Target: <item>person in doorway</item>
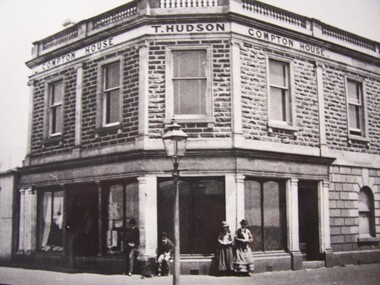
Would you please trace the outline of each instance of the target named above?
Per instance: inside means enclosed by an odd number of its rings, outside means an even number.
[[[247,222],[244,218],[240,223],[241,227],[236,231],[235,240],[235,258],[234,262],[235,272],[239,275],[249,275],[254,269],[254,265],[251,248],[250,249],[250,244],[253,240],[253,237],[250,231],[247,227]]]
[[[169,273],[169,261],[171,257],[174,247],[172,241],[168,239],[166,231],[161,234],[161,241],[158,247],[157,252],[157,276],[166,275],[170,274]]]
[[[218,245],[216,253],[216,259],[218,268],[220,275],[231,275],[234,269],[233,248],[233,238],[227,222],[223,221],[222,224],[222,229],[218,236]]]
[[[140,233],[138,227],[137,228],[135,219],[130,219],[129,223],[129,227],[126,234],[126,269],[125,273],[129,276],[131,276],[133,272],[134,268],[135,260],[137,258],[139,243],[140,245]]]

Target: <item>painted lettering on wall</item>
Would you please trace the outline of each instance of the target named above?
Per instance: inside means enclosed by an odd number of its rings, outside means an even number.
[[[251,28],[248,29],[248,34],[252,37],[262,40],[270,42],[276,44],[288,47],[293,48],[313,54],[322,56],[326,57],[325,50],[319,47],[317,47],[313,45],[302,43],[289,38],[278,35],[268,32],[255,29]]]
[[[103,49],[105,49],[113,45],[113,38],[109,38],[109,39],[104,40],[88,46],[86,47],[85,48],[85,53],[86,55],[99,51]]]
[[[49,61],[42,64],[42,70],[47,70],[51,68],[55,67],[61,64],[74,60],[76,56],[75,52],[71,52],[71,53],[55,58]]]
[[[75,51],[64,55],[53,59],[49,61],[42,64],[42,71],[44,71],[55,67],[73,60],[84,55],[88,55],[99,51],[110,47],[114,45],[113,39],[112,37],[105,40],[100,41],[90,45],[80,50]]]
[[[300,43],[300,49],[304,51],[318,55],[325,56],[325,52],[324,49],[317,47],[308,44]]]
[[[294,47],[294,41],[290,39],[280,36],[267,32],[262,32],[264,31],[257,30],[250,28],[248,31],[249,35],[256,38],[261,39],[285,46]]]
[[[207,24],[203,23],[198,23],[200,24],[183,24],[161,25],[153,25],[151,26],[156,34],[159,33],[177,33],[208,32],[222,32],[226,30],[225,28],[225,24],[223,23],[211,23]]]

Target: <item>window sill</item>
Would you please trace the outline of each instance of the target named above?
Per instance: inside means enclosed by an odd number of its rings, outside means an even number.
[[[54,135],[44,139],[43,142],[44,145],[54,144],[59,143],[57,144],[62,144],[62,140],[63,138],[62,134],[56,134],[58,135]]]
[[[296,136],[296,134],[298,131],[299,130],[298,127],[286,124],[281,122],[273,121],[269,121],[268,124],[268,130],[269,132],[273,132],[273,129],[281,129],[294,132]]]
[[[352,141],[356,141],[365,143],[369,144],[370,140],[368,138],[356,135],[351,135],[351,133],[348,137],[348,143],[351,144],[352,144]]]
[[[164,120],[165,127],[171,123],[172,119],[174,118],[177,123],[187,124],[188,123],[207,123],[209,129],[213,127],[215,123],[215,119],[212,117],[181,117],[173,116],[173,118],[166,118]]]
[[[380,241],[380,237],[362,236],[364,237],[358,237],[357,242],[360,243],[364,243],[368,244],[373,243],[379,243]]]
[[[103,136],[113,134],[117,134],[121,133],[121,125],[122,124],[118,123],[116,124],[115,124],[107,126],[103,126],[99,128],[98,127],[95,131],[97,137],[99,136]]]

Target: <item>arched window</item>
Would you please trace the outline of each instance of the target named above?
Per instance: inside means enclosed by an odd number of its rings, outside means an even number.
[[[374,212],[374,205],[373,207],[374,199],[373,194],[370,188],[366,187],[364,187],[360,190],[359,195],[359,233],[360,237],[375,237]]]

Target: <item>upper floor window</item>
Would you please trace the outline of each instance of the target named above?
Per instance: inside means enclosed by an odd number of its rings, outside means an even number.
[[[120,119],[120,60],[112,63],[102,66],[103,84],[103,92],[102,97],[103,117],[102,115],[103,122],[103,126],[107,126],[119,123]]]
[[[176,48],[168,49],[167,56],[167,89],[168,89],[166,101],[166,118],[170,118],[174,116],[178,119],[191,119],[189,120],[203,119],[211,117],[211,102],[210,85],[211,83],[209,51],[207,47],[203,48],[190,48],[180,47]]]
[[[294,116],[294,101],[292,91],[291,66],[291,62],[283,60],[268,58],[268,99],[269,121],[269,125],[280,126],[293,126],[295,121]]]
[[[360,190],[359,195],[359,233],[360,237],[374,237],[375,235],[374,214],[373,199],[373,195],[370,189],[366,187],[364,187]]]
[[[365,129],[366,131],[365,120],[364,98],[363,89],[363,83],[355,80],[347,79],[346,83],[346,87],[348,111],[348,117],[349,135],[359,136],[366,137]]]
[[[49,84],[49,121],[49,135],[52,136],[59,135],[62,133],[63,121],[63,107],[62,109],[63,101],[63,82],[64,81],[60,80]]]

